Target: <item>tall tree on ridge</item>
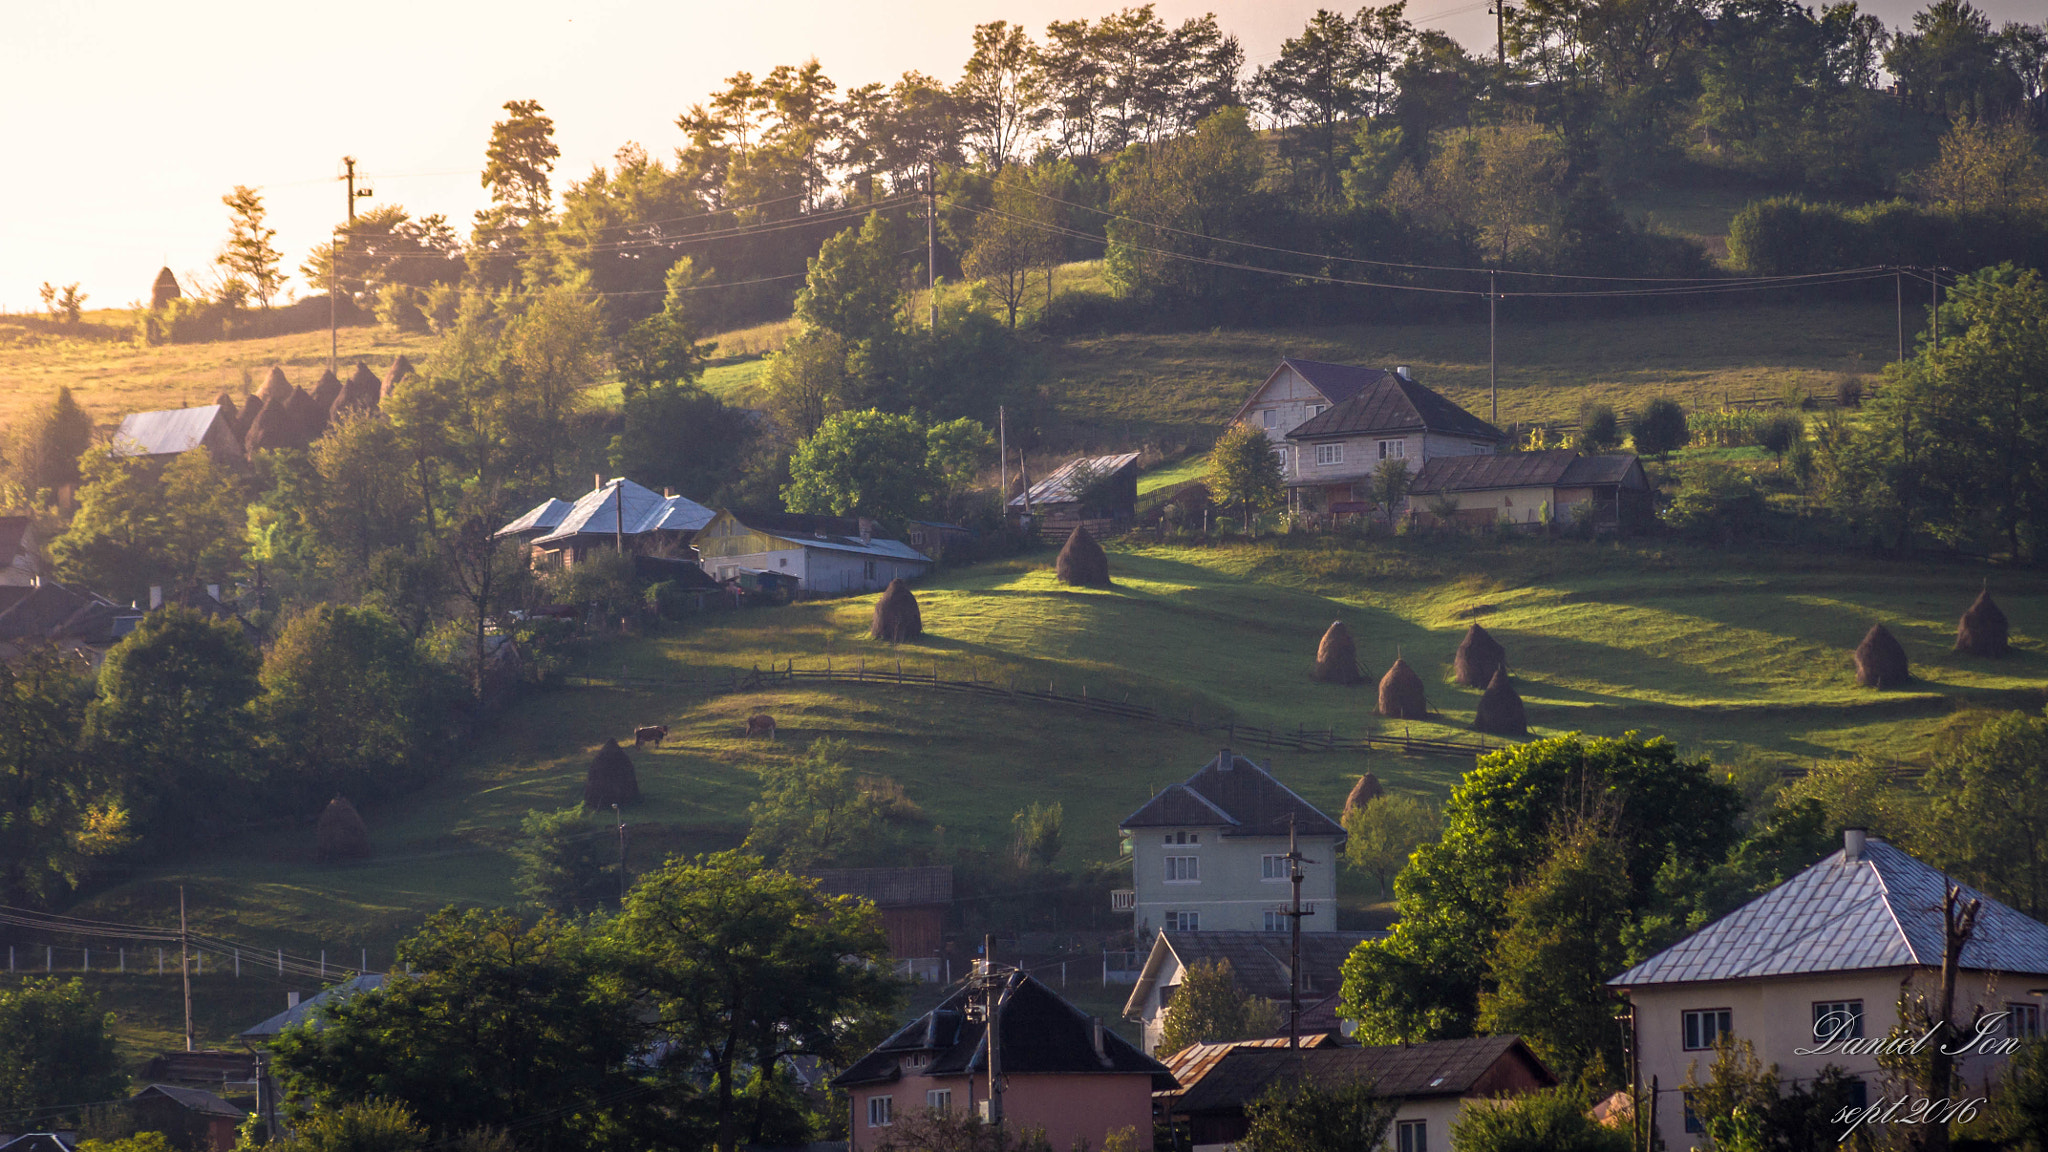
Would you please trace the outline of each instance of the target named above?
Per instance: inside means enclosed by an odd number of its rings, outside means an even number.
[[[267,211],[257,190],[238,184],[222,201],[231,211],[229,236],[215,263],[248,285],[252,293],[266,310],[286,277],[280,270],[281,255],[272,243],[277,231],[266,226]]]

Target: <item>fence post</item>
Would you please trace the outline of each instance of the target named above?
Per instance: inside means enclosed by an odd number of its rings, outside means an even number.
[[[54,948],[46,945],[46,972],[53,972],[53,954]]]
[[[239,948],[236,947],[233,953],[234,975],[238,980],[240,973],[240,963]]]
[[[82,970],[88,973],[91,971],[90,966],[90,952],[89,947],[83,950],[83,955]]]

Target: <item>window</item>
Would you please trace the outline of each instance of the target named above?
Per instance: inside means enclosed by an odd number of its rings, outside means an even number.
[[[864,578],[869,581],[876,580],[876,563],[871,560],[865,562],[864,571]]]
[[[1339,465],[1343,463],[1343,444],[1319,444],[1315,446],[1316,456],[1316,465],[1321,466]]]
[[[786,568],[788,565],[788,561],[786,557],[778,558],[778,563],[779,567]]]
[[[1187,932],[1199,931],[1199,913],[1194,911],[1182,911],[1165,913],[1166,926],[1171,930]]]
[[[1683,1047],[1687,1050],[1702,1050],[1712,1048],[1721,1036],[1732,1031],[1732,1011],[1728,1009],[1687,1011],[1683,1013]]]
[[[1270,409],[1262,411],[1262,421],[1264,426],[1270,428],[1277,426],[1277,410]]]
[[[1408,1120],[1399,1122],[1397,1127],[1395,1152],[1428,1152],[1427,1127],[1427,1120]]]
[[[1271,932],[1280,932],[1289,931],[1287,912],[1275,910],[1264,911],[1264,931]]]
[[[1262,856],[1262,880],[1286,880],[1290,879],[1286,855],[1269,854]]]
[[[1682,1092],[1683,1118],[1684,1131],[1689,1134],[1698,1134],[1705,1132],[1704,1126],[1694,1109],[1694,1095],[1691,1091]]]
[[[1812,1005],[1814,1039],[1818,1041],[1860,1039],[1865,1037],[1863,1002],[1859,1000],[1816,1002]]]
[[[1859,1109],[1866,1108],[1868,1104],[1867,1082],[1859,1078],[1847,1080],[1845,1086],[1847,1090],[1849,1106]]]
[[[868,1100],[868,1127],[873,1128],[889,1127],[893,1122],[893,1096],[872,1096]]]
[[[2040,1005],[2028,1003],[2010,1003],[2005,1006],[2009,1014],[2006,1021],[2006,1034],[2008,1038],[2026,1040],[2039,1039],[2042,1035]]]
[[[1191,856],[1166,856],[1164,878],[1167,883],[1199,882],[1199,857]]]
[[[1178,844],[1199,844],[1199,832],[1189,832],[1184,830],[1179,832],[1165,834],[1164,843],[1169,845]]]
[[[1320,404],[1308,404],[1306,407],[1307,416],[1311,419],[1328,410],[1328,406]]]
[[[1378,442],[1378,456],[1380,460],[1405,458],[1405,440],[1383,440]]]
[[[952,1091],[948,1089],[933,1089],[926,1092],[927,1107],[933,1111],[944,1112],[950,1112]]]

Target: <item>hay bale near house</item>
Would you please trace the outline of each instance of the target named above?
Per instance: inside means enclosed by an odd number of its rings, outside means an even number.
[[[251,399],[250,406],[256,413],[244,438],[245,450],[276,449],[303,445],[294,443],[296,430],[290,412],[293,390],[288,384],[280,398],[273,401],[264,399],[261,395]]]
[[[1112,587],[1105,553],[1084,527],[1077,525],[1059,554],[1055,566],[1056,579],[1061,583],[1076,586],[1105,588]]]
[[[1907,656],[1903,647],[1882,624],[1874,624],[1854,652],[1857,683],[1862,686],[1882,690],[1901,686],[1911,679]]]
[[[375,412],[379,409],[382,384],[360,359],[340,392],[333,400],[327,410],[330,419],[339,420],[347,411]]]
[[[1354,813],[1361,810],[1373,800],[1385,795],[1385,791],[1373,772],[1367,771],[1357,781],[1347,797],[1342,814],[1342,821],[1347,827]]]
[[[1378,713],[1388,718],[1414,720],[1427,719],[1428,708],[1424,686],[1420,676],[1399,655],[1378,685]]]
[[[1954,648],[1955,652],[1976,656],[1993,658],[2004,657],[2009,653],[2009,626],[2007,617],[1990,596],[1987,582],[1976,599],[1960,618]]]
[[[267,405],[288,396],[293,387],[283,371],[280,365],[273,365],[257,393]]]
[[[609,739],[594,757],[587,772],[583,795],[583,806],[588,810],[597,810],[616,804],[622,807],[638,804],[642,798],[631,759],[615,739]]]
[[[1323,635],[1318,647],[1312,672],[1312,679],[1320,682],[1350,685],[1361,682],[1364,677],[1358,665],[1355,641],[1342,620],[1332,622]]]
[[[321,860],[360,859],[372,855],[367,825],[355,807],[343,797],[336,795],[325,808],[316,824],[316,850]]]
[[[1454,663],[1454,680],[1460,685],[1482,689],[1490,686],[1496,673],[1505,667],[1505,648],[1476,622],[1469,627],[1456,652]]]
[[[407,378],[416,374],[416,369],[406,356],[400,354],[396,358],[382,381],[380,392],[380,399],[386,401],[391,399],[398,385]]]
[[[1473,724],[1475,730],[1495,735],[1518,737],[1528,736],[1528,727],[1524,703],[1513,687],[1505,667],[1499,667],[1495,672],[1478,705]]]
[[[899,643],[919,637],[923,632],[920,609],[910,587],[900,578],[894,578],[874,605],[871,627],[871,638]]]

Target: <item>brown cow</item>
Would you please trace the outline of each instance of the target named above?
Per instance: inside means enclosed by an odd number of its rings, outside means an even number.
[[[776,723],[772,716],[764,713],[759,713],[747,718],[745,733],[748,737],[761,736],[766,736],[772,739],[776,736]]]
[[[635,731],[634,746],[638,748],[647,743],[653,743],[656,747],[660,747],[663,740],[669,733],[669,728],[664,725],[638,727]]]

